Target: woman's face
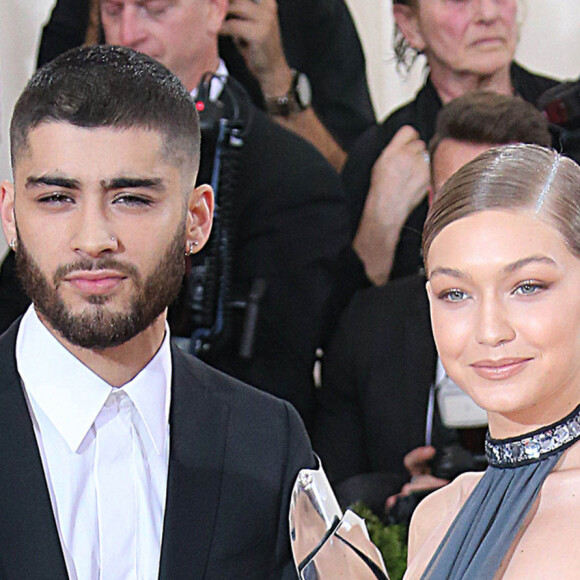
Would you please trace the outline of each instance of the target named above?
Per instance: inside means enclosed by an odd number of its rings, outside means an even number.
[[[580,404],[580,260],[570,253],[559,232],[544,220],[536,217],[532,210],[497,211],[478,212],[449,224],[434,239],[428,253],[428,290],[435,341],[444,366],[450,376],[482,407],[489,411],[490,430],[494,437],[508,437],[560,419]]]
[[[409,12],[413,20],[413,38],[407,38],[412,45],[426,54],[432,73],[474,74],[481,76],[492,75],[500,69],[507,67],[513,58],[517,42],[517,26],[516,22],[517,0],[418,0]]]

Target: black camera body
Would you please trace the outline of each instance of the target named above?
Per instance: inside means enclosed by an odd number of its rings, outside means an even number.
[[[573,82],[563,82],[545,92],[538,101],[538,106],[544,113],[550,124],[550,128],[558,149],[580,164],[580,80]]]

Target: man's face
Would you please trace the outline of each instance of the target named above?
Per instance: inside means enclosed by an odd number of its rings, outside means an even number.
[[[202,193],[183,181],[182,172],[163,156],[163,143],[159,133],[145,129],[81,128],[65,123],[43,123],[28,134],[28,148],[19,155],[14,169],[15,181],[14,190],[8,184],[3,185],[2,206],[3,225],[8,239],[17,238],[17,264],[25,287],[45,323],[72,345],[100,349],[122,344],[149,326],[160,316],[179,290],[183,274],[186,239],[191,240],[198,229],[191,208],[204,199]],[[197,240],[203,244],[204,235]]]
[[[101,18],[107,43],[127,47],[146,54],[162,63],[178,77],[190,91],[198,84],[204,72],[213,71],[217,68],[217,36],[224,16],[220,1],[212,0],[101,0]]]
[[[432,160],[432,191],[435,196],[446,181],[457,171],[463,166],[484,152],[497,145],[490,144],[472,143],[454,140],[455,139],[444,139],[438,146]]]

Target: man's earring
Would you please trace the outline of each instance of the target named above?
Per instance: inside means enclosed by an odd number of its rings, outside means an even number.
[[[195,241],[189,241],[187,244],[187,249],[185,253],[185,255],[190,255],[194,253],[194,248],[198,246],[199,245],[199,241],[197,240],[193,240]]]
[[[17,241],[14,237],[9,243],[9,246],[12,251],[16,251]]]

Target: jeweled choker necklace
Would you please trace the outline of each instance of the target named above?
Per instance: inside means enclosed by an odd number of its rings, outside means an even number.
[[[526,434],[508,439],[494,440],[487,432],[485,444],[485,452],[487,460],[490,466],[506,468],[512,468],[530,464],[543,459],[560,451],[567,449],[580,438],[580,404],[577,408],[560,421]]]

